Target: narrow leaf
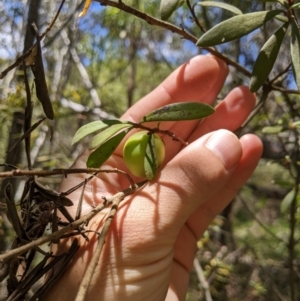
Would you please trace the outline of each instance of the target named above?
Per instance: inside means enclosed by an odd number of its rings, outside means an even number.
[[[37,51],[35,59],[35,64],[31,66],[32,71],[34,75],[34,79],[36,88],[36,94],[39,101],[41,102],[43,110],[45,114],[48,119],[53,120],[54,118],[54,113],[51,101],[50,99],[47,85],[45,75],[43,63],[42,53],[39,34],[37,28],[35,24],[32,24],[33,27],[36,35],[37,42]]]
[[[192,120],[199,119],[205,117],[214,113],[214,108],[206,104],[195,102],[182,102],[178,103],[174,103],[157,109],[148,114],[142,118],[140,122],[157,121],[171,121],[188,120]]]
[[[117,133],[121,130],[132,126],[133,125],[120,123],[121,124],[116,124],[109,127],[108,127],[94,137],[93,138],[90,142],[89,147],[89,149],[93,149],[98,147],[102,144],[108,140]]]
[[[18,214],[13,196],[12,186],[9,182],[9,184],[7,184],[4,190],[4,195],[6,200],[7,208],[7,216],[10,221],[11,222],[15,232],[20,239],[25,239],[26,235],[24,230],[21,224]]]
[[[211,1],[201,1],[203,2],[199,2],[196,4],[205,7],[216,7],[224,9],[229,11],[237,15],[242,14],[242,11],[236,7],[232,5],[221,2]]]
[[[147,145],[146,150],[144,161],[144,164],[145,174],[148,180],[152,180],[155,176],[157,171],[157,157],[155,144],[155,140],[153,136],[153,134],[148,134],[149,137]]]
[[[260,88],[267,79],[269,74],[271,71],[275,62],[284,37],[287,29],[290,23],[286,23],[275,32],[268,40],[264,45],[260,51],[253,68],[252,75],[250,81],[250,92],[256,92]]]
[[[197,43],[197,46],[204,47],[212,46],[228,42],[241,37],[251,32],[259,27],[274,17],[284,11],[281,10],[274,10],[272,11],[263,11],[251,13],[235,16],[218,24],[201,36]]]
[[[278,125],[276,126],[267,126],[262,129],[262,133],[267,134],[276,134],[280,133],[283,129],[283,126]]]
[[[89,155],[89,156],[86,163],[88,168],[98,168],[109,158],[120,143],[127,133],[129,131],[123,131],[114,136],[110,139],[108,140],[99,147]]]
[[[161,19],[164,20],[168,20],[169,18],[176,9],[180,4],[180,0],[161,0],[160,7],[160,11]]]
[[[298,89],[300,90],[300,35],[298,26],[295,19],[292,19],[291,24],[292,24],[292,28],[291,47],[291,57],[293,70],[294,76]]]
[[[296,3],[290,7],[292,8],[290,9],[299,9],[300,7],[300,3]]]
[[[291,204],[295,197],[295,189],[293,189],[288,193],[287,194],[282,201],[280,205],[280,211],[283,213],[285,213],[291,205]]]
[[[289,19],[285,16],[281,15],[277,15],[276,17],[275,15],[275,19],[281,22],[285,23],[289,22]]]
[[[85,15],[86,15],[87,12],[91,4],[92,0],[86,0],[85,3],[84,7],[80,14],[78,16],[79,18]]]
[[[293,122],[292,125],[291,123],[292,127],[296,127],[299,128],[300,126],[300,121],[295,121],[297,122]]]
[[[122,123],[121,121],[117,120],[102,120],[104,121],[99,120],[97,121],[91,122],[79,128],[75,134],[72,141],[72,145],[76,143],[88,135],[100,130],[102,130],[114,124],[118,124]]]

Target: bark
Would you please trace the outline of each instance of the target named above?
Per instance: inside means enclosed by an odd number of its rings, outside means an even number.
[[[23,54],[29,48],[33,45],[35,37],[34,32],[31,25],[34,21],[38,26],[38,11],[42,0],[30,0],[29,4],[26,28],[24,40],[24,49]],[[23,132],[24,110],[19,108],[13,113],[12,119],[12,123],[10,131],[9,140],[7,144],[7,150],[11,148],[12,146]],[[12,151],[7,153],[5,163],[10,164],[18,166],[22,161],[22,149],[23,145],[22,142],[19,146]],[[19,182],[19,180],[12,178],[8,178],[3,180],[1,184],[0,195],[0,200],[4,200],[4,189],[8,183],[12,184],[14,191],[16,191],[16,188]],[[0,239],[0,249],[4,250],[3,246],[4,242]],[[23,82],[21,75],[15,80],[18,82]],[[5,167],[4,170],[9,170],[10,168]]]

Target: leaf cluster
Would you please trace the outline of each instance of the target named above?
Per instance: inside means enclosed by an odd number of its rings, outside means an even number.
[[[88,168],[99,168],[113,153],[127,134],[134,128],[147,129],[149,132],[149,141],[145,156],[145,170],[147,178],[151,180],[155,177],[157,164],[156,160],[157,156],[156,151],[151,138],[154,132],[163,133],[157,128],[146,128],[143,124],[147,122],[157,122],[189,120],[194,120],[203,118],[213,113],[214,109],[210,106],[206,104],[194,102],[183,102],[179,103],[175,103],[164,106],[153,111],[146,115],[137,123],[127,121],[113,120],[100,120],[89,123],[81,127],[75,134],[73,138],[72,145],[89,135],[98,132],[91,140],[89,144],[89,149],[92,150],[86,162]],[[174,138],[174,133],[166,133],[168,134]]]
[[[210,47],[229,42],[242,37],[252,32],[258,28],[264,25],[269,21],[275,18],[279,20],[283,23],[265,43],[261,49],[253,67],[249,87],[252,92],[256,92],[267,80],[276,60],[284,38],[288,28],[291,24],[291,30],[290,53],[294,77],[299,90],[300,88],[300,33],[294,11],[300,8],[300,3],[293,4],[292,1],[279,0],[275,1],[262,1],[265,2],[278,2],[282,7],[281,9],[253,12],[244,14],[239,9],[232,5],[220,2],[212,1],[201,1],[196,4],[203,7],[217,7],[228,11],[236,15],[216,25],[203,34],[198,40],[196,45],[200,47]],[[181,1],[175,0],[161,0],[161,19],[167,20],[178,7]]]

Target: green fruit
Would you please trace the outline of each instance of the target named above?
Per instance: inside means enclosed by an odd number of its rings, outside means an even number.
[[[145,170],[144,163],[147,145],[148,144],[149,136],[147,131],[139,131],[134,134],[130,137],[129,137],[124,146],[123,151],[123,157],[126,165],[129,170],[134,176],[139,177],[145,177]],[[165,155],[165,146],[163,141],[157,134],[153,134],[154,141],[157,161],[157,169],[161,165],[164,159]]]

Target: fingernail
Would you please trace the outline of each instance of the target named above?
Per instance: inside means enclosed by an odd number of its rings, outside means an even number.
[[[209,149],[223,161],[224,165],[228,170],[235,166],[240,158],[242,154],[241,146],[239,141],[237,137],[232,133],[226,130],[218,130],[212,134],[208,140],[205,145]]]

